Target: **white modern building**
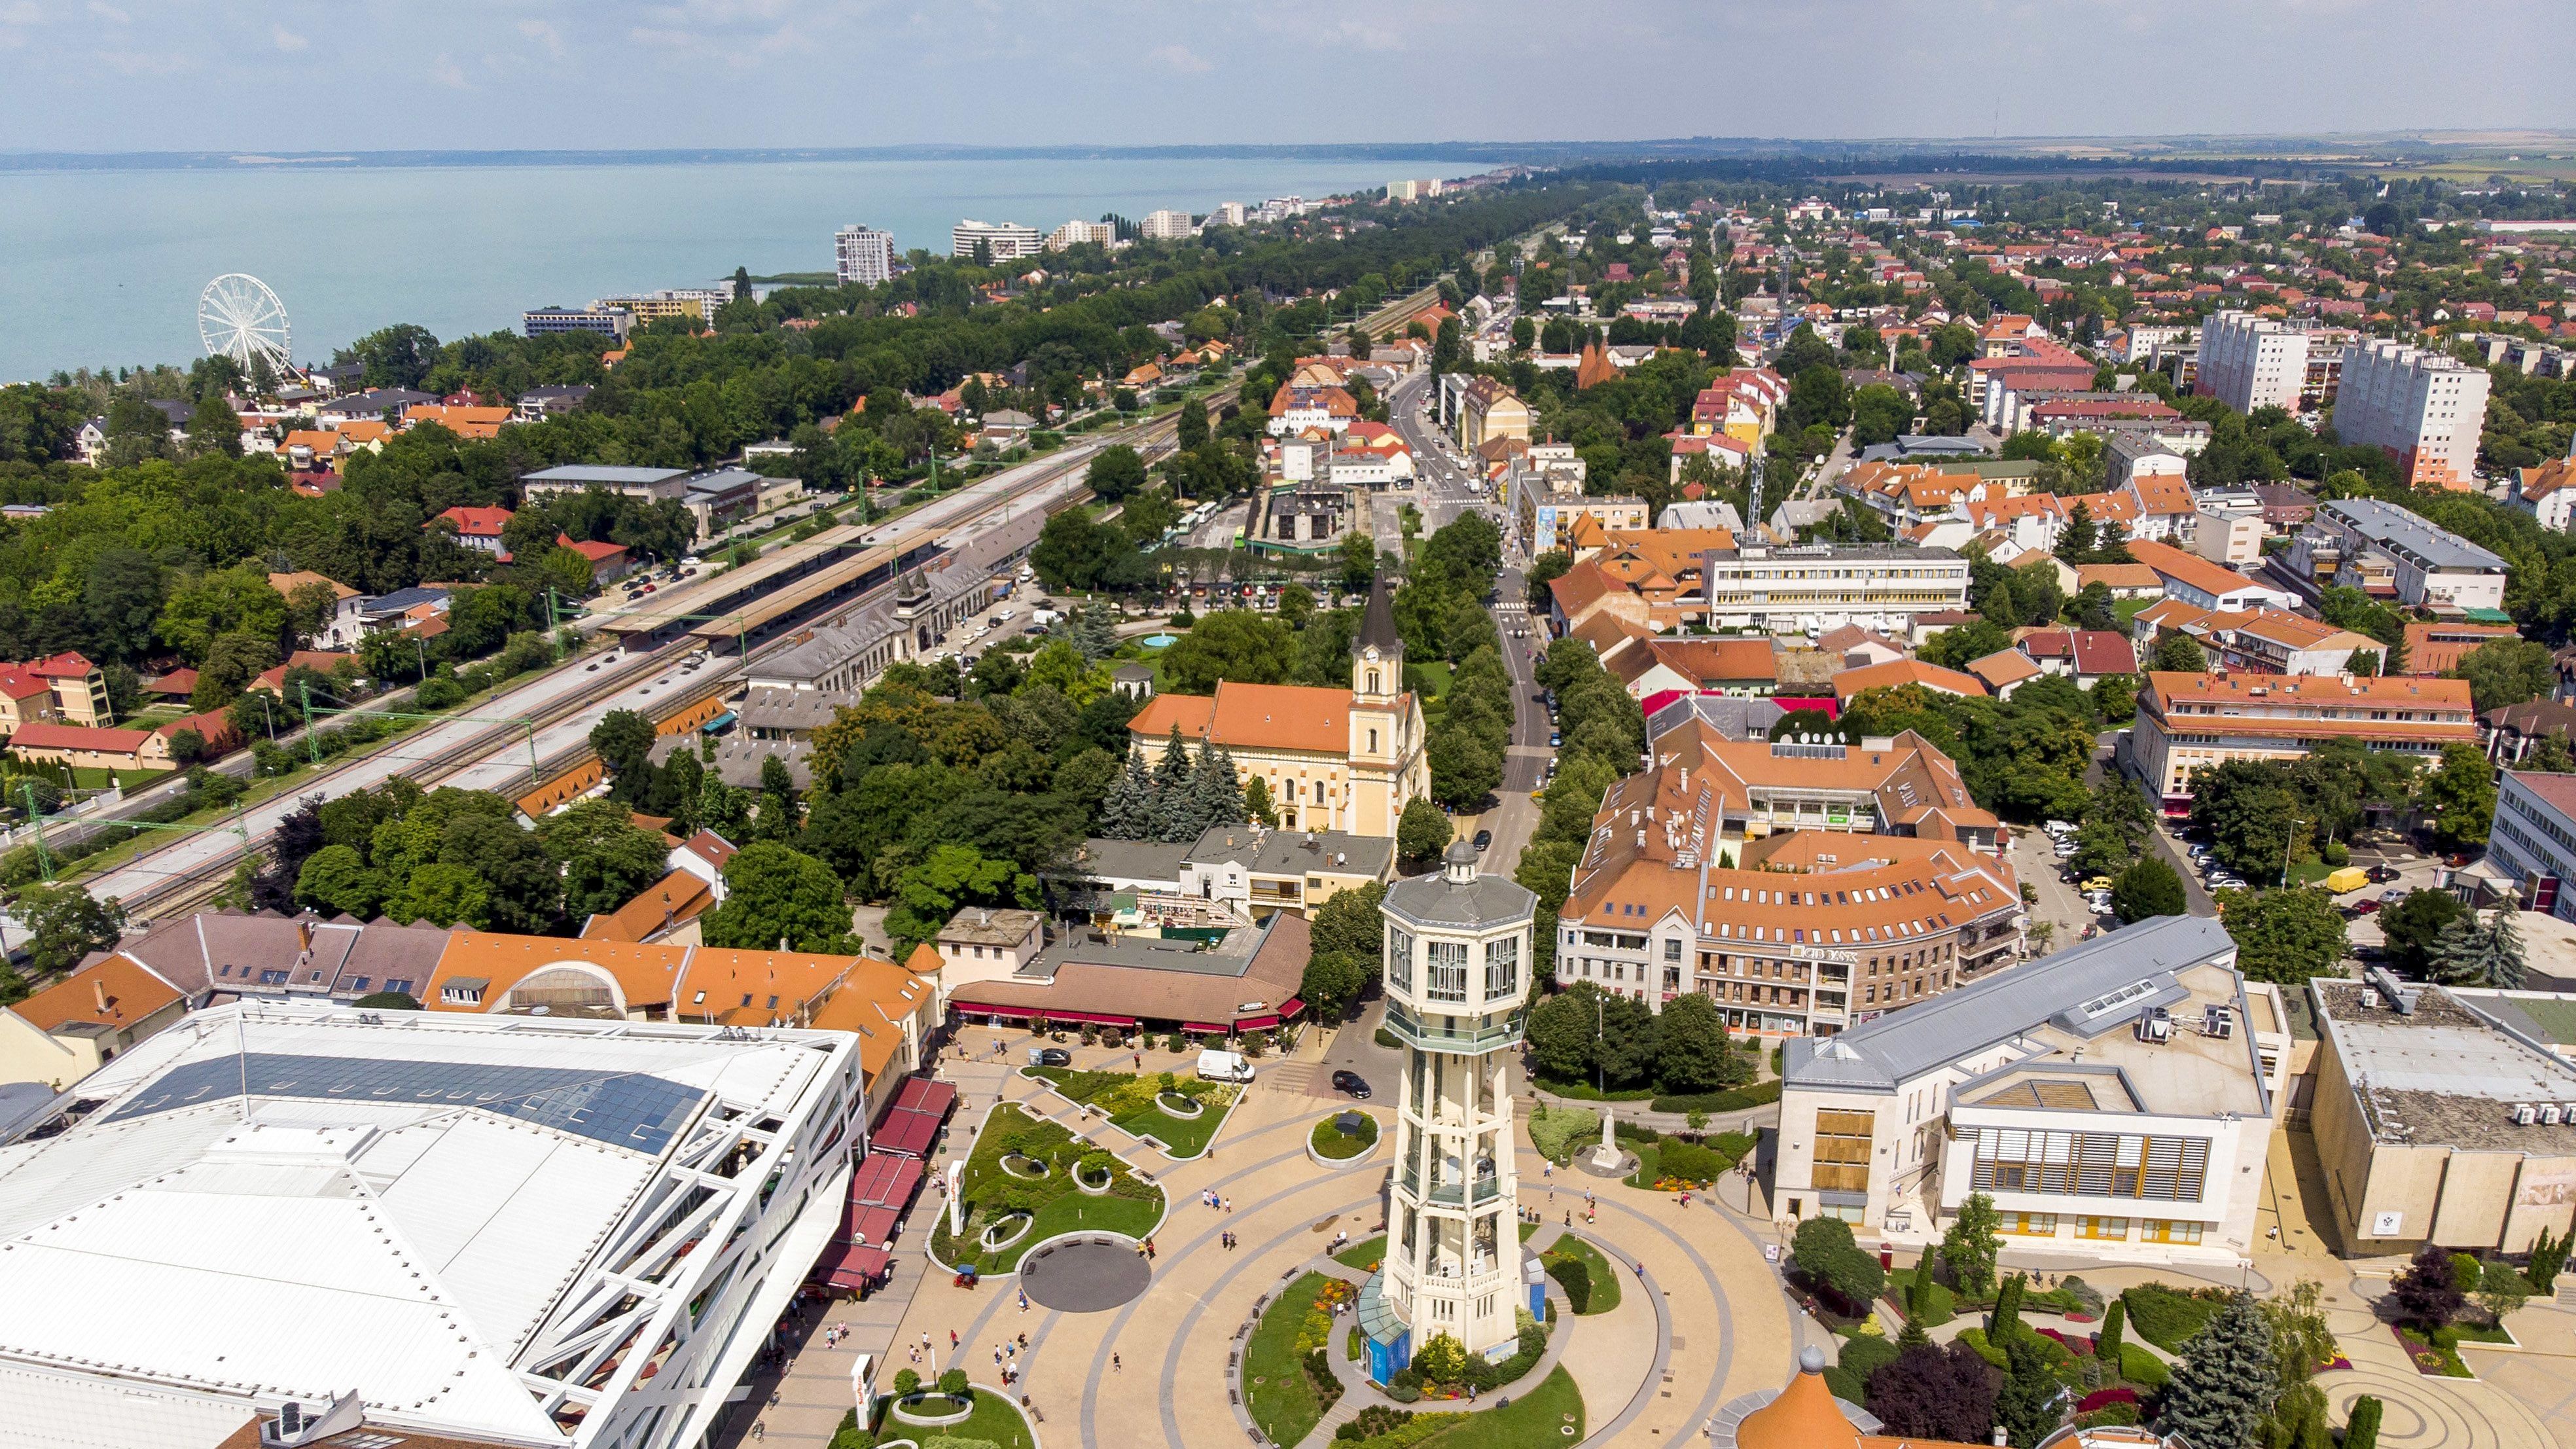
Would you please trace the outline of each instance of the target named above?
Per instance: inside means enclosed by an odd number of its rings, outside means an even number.
[[[2503,557],[2437,526],[2412,511],[2378,498],[2333,499],[2320,506],[2290,549],[2291,569],[2306,576],[2362,588],[2385,581],[2404,605],[2499,610],[2510,565]]]
[[[2217,398],[2241,414],[2269,405],[2296,411],[2307,375],[2309,338],[2305,331],[2236,309],[2214,313],[2202,322],[2195,386],[2196,393]]]
[[[1195,235],[1197,230],[1190,213],[1184,210],[1159,209],[1148,214],[1141,224],[1140,233],[1146,240],[1175,240]]]
[[[2485,865],[2520,888],[2525,909],[2548,912],[2564,920],[2576,920],[2576,892],[2567,888],[2576,878],[2576,775],[2509,770],[2502,772]]]
[[[1087,222],[1076,219],[1065,221],[1045,240],[1044,249],[1050,252],[1062,251],[1088,242],[1110,248],[1116,241],[1115,225],[1107,222]]]
[[[1883,544],[1779,547],[1749,544],[1707,553],[1703,569],[1707,623],[1712,629],[1749,628],[1775,633],[1819,634],[1847,625],[1897,634],[1910,632],[1916,614],[1966,609],[1970,577],[1969,559],[1954,550]]]
[[[858,1039],[844,1033],[246,1003],[199,1013],[115,1059],[0,1150],[0,1445],[205,1449],[222,1444],[401,1444],[407,1435],[515,1446],[697,1446],[724,1417],[775,1323],[840,1224],[862,1103]]]
[[[2491,384],[2488,373],[2438,353],[2382,339],[2352,342],[2345,350],[2333,424],[2343,443],[2376,445],[2397,459],[2410,484],[2465,488],[2473,484],[2477,449]]]
[[[1977,981],[1829,1038],[1788,1042],[1773,1204],[1780,1224],[1816,1215],[1837,1217],[1893,1243],[1937,1242],[1970,1194],[1988,1194],[1999,1212],[2007,1251],[2026,1261],[2052,1250],[2094,1261],[2239,1263],[2252,1245],[2264,1166],[2293,1039],[2278,989],[2239,974],[2234,943],[2215,918],[2157,917]]]
[[[1386,1028],[1405,1044],[1406,1058],[1398,1093],[1385,1267],[1362,1290],[1357,1317],[1370,1346],[1371,1373],[1383,1382],[1434,1336],[1449,1335],[1474,1354],[1514,1342],[1517,1310],[1526,1300],[1517,1208],[1509,1070],[1522,1040],[1536,895],[1506,878],[1478,875],[1475,847],[1462,841],[1451,844],[1440,873],[1395,882],[1384,897]]]
[[[991,262],[999,263],[1035,255],[1041,250],[1041,234],[1031,227],[1015,223],[989,223],[967,218],[956,224],[952,231],[952,256],[958,258],[974,258],[980,247]]]
[[[1225,201],[1216,204],[1209,218],[1210,224],[1239,227],[1246,223],[1246,208],[1241,202]]]
[[[879,285],[892,279],[895,254],[892,234],[859,224],[839,229],[835,237],[837,279],[843,285]]]

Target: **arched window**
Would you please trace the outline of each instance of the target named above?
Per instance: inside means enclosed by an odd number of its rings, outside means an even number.
[[[1380,673],[1372,667],[1367,673],[1367,684],[1366,689],[1368,693],[1375,694],[1380,692]]]
[[[1372,727],[1368,732],[1368,740],[1367,747],[1370,753],[1375,754],[1379,748],[1379,731]]]

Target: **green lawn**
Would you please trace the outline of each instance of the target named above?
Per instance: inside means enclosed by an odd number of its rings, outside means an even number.
[[[1406,683],[1414,689],[1438,698],[1446,695],[1452,676],[1451,665],[1441,661],[1408,662],[1405,669]]]
[[[1173,1090],[1202,1104],[1204,1109],[1197,1118],[1176,1117],[1156,1106],[1152,1093],[1165,1073],[1118,1073],[1031,1066],[1022,1069],[1023,1074],[1045,1080],[1070,1101],[1099,1106],[1113,1124],[1129,1133],[1156,1139],[1170,1157],[1183,1159],[1201,1156],[1240,1096],[1240,1088],[1231,1084],[1207,1082],[1173,1072]]]
[[[1327,1280],[1322,1274],[1307,1273],[1288,1286],[1263,1314],[1247,1342],[1242,1363],[1242,1386],[1248,1412],[1272,1444],[1293,1445],[1303,1440],[1324,1414],[1323,1405],[1298,1356],[1296,1344]]]
[[[2161,596],[2114,599],[2114,606],[2120,632],[2125,636],[2133,636],[2133,622],[2135,615],[2161,600]]]
[[[1567,1233],[1556,1240],[1556,1245],[1542,1255],[1542,1264],[1567,1292],[1570,1299],[1578,1296],[1575,1285],[1568,1282],[1570,1276],[1589,1286],[1574,1310],[1585,1317],[1610,1312],[1620,1306],[1622,1270],[1585,1240]]]
[[[1585,1433],[1584,1405],[1571,1375],[1561,1364],[1535,1388],[1514,1397],[1509,1405],[1470,1413],[1463,1422],[1421,1441],[1420,1449],[1539,1449],[1582,1443]]]
[[[990,1442],[1000,1449],[1037,1449],[1027,1422],[1018,1407],[997,1391],[979,1388],[973,1391],[973,1411],[968,1419],[958,1424],[936,1427],[914,1426],[894,1417],[889,1406],[879,1417],[876,1433],[877,1439],[906,1438],[922,1441],[935,1435]]]
[[[1309,1137],[1317,1154],[1328,1160],[1345,1160],[1357,1157],[1368,1150],[1377,1140],[1380,1129],[1375,1118],[1366,1113],[1357,1114],[1362,1125],[1357,1133],[1346,1135],[1335,1125],[1343,1113],[1335,1112],[1318,1121]]]
[[[1334,1256],[1335,1261],[1363,1271],[1369,1271],[1382,1261],[1389,1240],[1384,1234],[1352,1244]]]
[[[987,1274],[1012,1271],[1028,1248],[1054,1235],[1081,1230],[1101,1230],[1142,1238],[1160,1221],[1165,1198],[1159,1188],[1136,1179],[1123,1163],[1112,1162],[1113,1189],[1107,1197],[1086,1194],[1073,1187],[1071,1169],[1082,1154],[1071,1145],[1071,1132],[1059,1124],[1035,1119],[1014,1104],[1002,1104],[988,1118],[968,1159],[962,1193],[968,1206],[964,1234],[952,1240],[944,1213],[939,1215],[931,1246],[940,1261],[953,1266],[973,1265]],[[1035,1220],[1030,1230],[1002,1249],[986,1252],[976,1246],[986,1225],[1016,1208],[1031,1211]],[[1007,1145],[1051,1165],[1053,1170],[1043,1179],[1028,1182],[1003,1171],[999,1164]]]

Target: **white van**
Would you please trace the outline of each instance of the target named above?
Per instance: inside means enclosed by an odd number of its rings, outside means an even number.
[[[1254,1070],[1245,1056],[1240,1053],[1218,1049],[1203,1049],[1199,1054],[1196,1065],[1196,1075],[1202,1080],[1248,1083],[1253,1080]]]

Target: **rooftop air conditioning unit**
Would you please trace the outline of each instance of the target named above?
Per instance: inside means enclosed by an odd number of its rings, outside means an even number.
[[[2538,1113],[2539,1125],[2560,1125],[2562,1118],[2562,1108],[2560,1104],[2552,1102],[2539,1104]]]
[[[2536,1125],[2538,1120],[2538,1110],[2532,1103],[2518,1103],[2511,1108],[2511,1119],[2515,1125],[2524,1126]]]

